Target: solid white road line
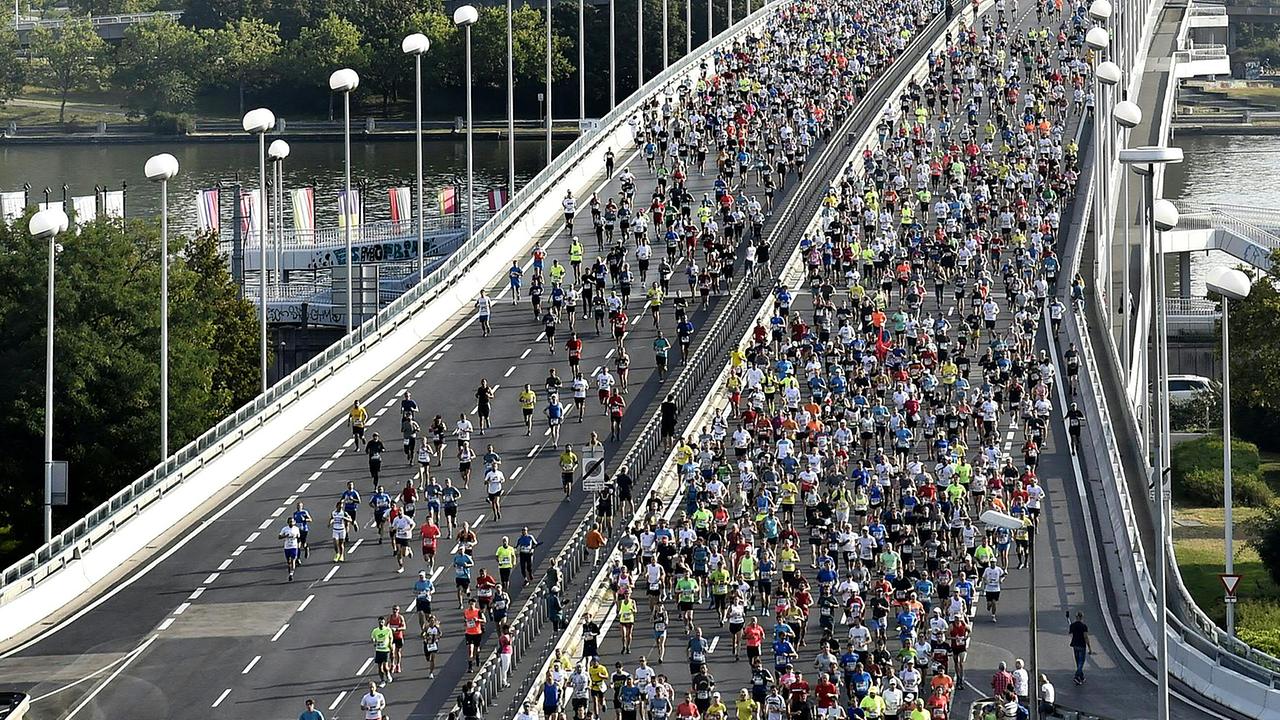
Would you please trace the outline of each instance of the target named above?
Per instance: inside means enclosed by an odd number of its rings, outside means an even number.
[[[300,604],[296,611],[297,612],[301,612],[305,610],[314,599],[316,595],[311,594]]]
[[[230,694],[232,690],[231,688],[227,688],[220,694],[216,700],[212,703],[211,708],[217,708],[226,698]]]
[[[250,661],[242,671],[242,675],[248,674],[253,668],[261,659],[262,655],[257,655]]]
[[[93,701],[96,696],[112,682],[148,647],[160,636],[152,635],[141,645],[109,676],[89,693],[65,716],[65,720],[71,720],[81,711]]]

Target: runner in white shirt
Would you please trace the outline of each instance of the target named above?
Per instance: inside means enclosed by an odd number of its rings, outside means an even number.
[[[346,542],[349,530],[354,524],[353,518],[344,511],[342,502],[338,501],[329,522],[332,533],[336,563],[344,559]]]
[[[487,495],[494,519],[499,519],[502,517],[501,508],[501,497],[506,477],[504,473],[499,469],[495,467],[485,472],[485,479]]]
[[[482,291],[476,301],[475,305],[482,330],[482,336],[486,337],[491,333],[490,320],[493,304],[492,300],[487,296],[486,292]]]
[[[410,545],[415,525],[414,520],[401,512],[391,522],[391,527],[394,537],[394,551],[398,566],[397,573],[404,573],[404,559],[412,555]]]
[[[301,531],[296,525],[294,518],[292,516],[287,519],[287,523],[277,536],[284,541],[283,546],[289,581],[293,580],[296,567],[298,562]]]
[[[589,385],[588,381],[578,372],[571,381],[571,388],[574,404],[578,414],[578,422],[581,423],[585,412],[585,403]]]
[[[474,426],[464,414],[461,414],[458,421],[455,424],[455,428],[454,435],[456,436],[459,450],[471,439],[471,435],[474,430]]]
[[[566,233],[572,235],[572,227],[574,218],[576,214],[576,202],[572,195],[572,191],[566,191],[565,197],[562,201],[562,205],[564,213]]]
[[[991,615],[992,621],[996,623],[997,607],[1000,596],[1002,582],[1007,572],[993,562],[982,572],[982,579],[985,595],[987,608]]]
[[[377,691],[377,684],[371,680],[369,683],[369,691],[362,698],[360,702],[360,706],[364,713],[365,720],[383,720],[386,703],[385,697],[381,693]]]
[[[595,377],[599,402],[603,409],[604,414],[608,415],[608,401],[611,391],[615,384],[615,379],[607,368],[602,367]]]

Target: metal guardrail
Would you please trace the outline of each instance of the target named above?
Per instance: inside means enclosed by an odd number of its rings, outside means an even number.
[[[1181,63],[1195,61],[1220,60],[1229,58],[1226,46],[1218,44],[1206,45],[1174,52],[1173,56],[1176,63]]]
[[[142,23],[158,17],[167,16],[176,19],[182,17],[184,11],[158,11],[154,12],[92,16],[87,18],[93,27]],[[21,21],[16,24],[16,30],[20,32],[32,30],[36,28],[53,29],[59,29],[69,20],[81,20],[86,18],[82,16],[69,16],[62,18]]]
[[[505,235],[509,227],[581,162],[581,158],[610,140],[613,133],[622,130],[640,100],[616,106],[594,130],[579,137],[513,197],[483,227],[443,261],[424,279],[316,357],[228,416],[41,546],[0,572],[0,603],[6,602],[9,589],[28,590],[80,558],[80,554],[108,536],[279,412],[312,390],[324,379],[329,377],[447,291],[452,282],[480,261]],[[648,98],[666,91],[705,57],[705,52],[681,58],[648,82],[633,98]],[[708,49],[717,48],[764,16],[765,6],[750,18],[721,33]]]
[[[1227,16],[1226,6],[1204,5],[1193,3],[1188,11],[1188,15],[1195,17],[1216,16]]]
[[[1179,318],[1216,318],[1220,316],[1220,310],[1217,303],[1204,298],[1185,297],[1166,297],[1165,306],[1170,319]]]
[[[277,135],[317,133],[343,133],[345,128],[343,121],[309,120],[292,120],[277,117],[277,127],[269,134]],[[416,129],[415,122],[410,120],[391,120],[370,116],[352,118],[351,129],[353,134],[385,132],[409,132]],[[194,134],[231,134],[249,136],[244,133],[239,119],[201,119],[194,122],[190,132]],[[451,130],[459,132],[465,132],[461,117],[453,120],[423,120],[423,130]],[[506,120],[473,120],[473,127],[478,130],[506,130]],[[514,124],[517,129],[540,129],[545,127],[543,119],[517,119]],[[553,120],[553,130],[571,129],[576,131],[579,127],[578,120]]]

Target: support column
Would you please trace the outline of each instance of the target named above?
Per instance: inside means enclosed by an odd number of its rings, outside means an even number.
[[[1191,298],[1191,252],[1182,252],[1177,254],[1178,266],[1179,297],[1184,298]]]

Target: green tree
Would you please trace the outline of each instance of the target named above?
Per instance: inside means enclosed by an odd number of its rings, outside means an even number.
[[[238,88],[240,115],[245,113],[245,89],[266,86],[272,79],[276,60],[283,46],[278,27],[259,19],[245,17],[228,23],[220,30],[211,33],[210,48],[213,58],[213,72],[225,75],[230,83],[234,83]]]
[[[1273,504],[1262,514],[1250,522],[1250,527],[1252,538],[1249,542],[1258,553],[1263,565],[1274,582],[1280,584],[1280,505]]]
[[[362,70],[365,64],[361,33],[350,21],[331,13],[312,26],[305,27],[300,32],[297,39],[289,43],[282,57],[286,65],[282,73],[301,85],[322,88],[328,93],[328,74],[338,68],[347,67]]]
[[[1271,412],[1280,411],[1280,384],[1274,381],[1280,371],[1280,335],[1274,332],[1275,319],[1280,316],[1280,294],[1275,283],[1280,282],[1280,265],[1275,265],[1273,270],[1256,279],[1248,298],[1231,303],[1231,353],[1232,399],[1237,404]],[[1273,256],[1273,262],[1280,263],[1280,253]]]
[[[71,462],[72,494],[66,518],[78,517],[156,464],[159,433],[159,253],[158,232],[152,223],[130,222],[125,230],[116,222],[100,221],[59,239],[64,248],[57,257],[54,446],[57,457]],[[239,299],[210,237],[188,245],[185,256],[174,253],[170,272],[170,409],[172,448],[180,448],[251,395],[257,374],[253,310]],[[39,487],[44,417],[45,279],[47,245],[28,236],[24,220],[0,227],[0,280],[0,332],[6,340],[0,359],[0,431],[6,436],[6,452],[0,454],[0,493],[9,500],[0,507],[0,525],[8,525],[29,549],[40,538]]]
[[[159,16],[146,22],[133,25],[126,31],[124,39],[117,51],[113,78],[115,86],[124,91],[126,106],[133,112],[149,115],[159,112],[184,112],[192,107],[207,73],[205,38],[197,32],[180,24],[169,16]]]
[[[69,7],[74,14],[81,15],[111,15],[150,12],[164,8],[165,4],[157,0],[71,0]],[[174,7],[171,3],[167,7]]]
[[[536,85],[545,82],[546,62],[546,29],[544,13],[527,5],[516,9],[512,15],[513,39],[513,68],[517,84]],[[501,88],[506,84],[506,10],[499,7],[481,8],[480,19],[473,28],[472,36],[475,80],[478,85]],[[563,35],[560,28],[553,28],[552,82],[569,77],[574,71],[576,60],[570,61],[566,53],[576,51],[573,41]],[[464,68],[459,67],[457,72],[463,72]]]
[[[25,78],[25,64],[21,61],[19,53],[19,42],[16,34],[11,28],[4,28],[0,33],[0,105],[4,104],[20,92]]]
[[[75,91],[98,89],[103,77],[107,47],[104,41],[98,36],[87,18],[68,18],[59,29],[38,27],[31,32],[30,41],[31,53],[37,60],[36,67],[42,82],[57,91],[61,101],[60,105],[59,122],[65,122],[65,109],[68,96]]]

